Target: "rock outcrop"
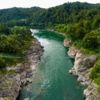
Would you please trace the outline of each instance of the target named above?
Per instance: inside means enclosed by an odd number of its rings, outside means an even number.
[[[70,52],[68,52],[68,55],[73,58],[75,58],[74,66],[73,67],[69,72],[73,74],[74,75],[78,76],[78,79],[77,79],[81,84],[86,86],[90,84],[91,82],[90,78],[89,77],[91,68],[94,64],[96,60],[96,56],[94,55],[88,56],[81,53],[80,51],[74,49],[76,48],[72,47],[70,48]]]
[[[86,98],[85,100],[100,100],[100,93],[97,88],[96,86],[90,78],[89,75],[90,77],[91,70],[97,59],[97,56],[95,55],[86,55],[81,52],[77,49],[75,47],[71,46],[72,47],[69,47],[68,55],[72,58],[73,58],[75,59],[73,68],[70,70],[69,69],[69,73],[73,74],[73,75],[77,76],[77,81],[78,81],[83,85],[87,87],[84,91],[84,94]]]
[[[96,83],[95,85],[92,81],[92,83],[88,85],[88,87],[84,90],[84,94],[86,98],[86,100],[100,100],[100,92],[97,88]]]
[[[32,76],[35,69],[36,64],[38,63],[43,52],[43,48],[37,40],[35,41],[33,41],[32,45],[29,49],[25,57],[25,59],[23,63],[18,64],[13,68],[6,68],[9,69],[8,73],[6,74],[1,75],[0,73],[0,100],[16,100],[22,87],[32,82],[31,77]]]
[[[72,45],[72,41],[67,39],[64,39],[64,46],[66,47],[70,47]]]

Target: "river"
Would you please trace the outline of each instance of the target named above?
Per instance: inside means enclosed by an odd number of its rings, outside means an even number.
[[[44,45],[44,52],[40,62],[37,66],[33,76],[32,78],[33,80],[32,84],[29,85],[23,88],[19,97],[19,100],[84,100],[83,95],[83,89],[78,82],[77,83],[76,77],[73,76],[68,73],[69,69],[73,66],[73,61],[67,54],[68,48],[65,48],[63,45],[63,43],[64,37],[60,35],[53,32],[45,31],[36,31],[32,30],[33,34],[40,42],[43,47]]]

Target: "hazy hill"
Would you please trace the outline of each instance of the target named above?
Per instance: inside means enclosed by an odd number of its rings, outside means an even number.
[[[45,9],[43,9],[38,7],[26,8],[19,8],[13,7],[15,8],[4,9],[0,10],[0,22],[7,22],[13,20],[25,19],[28,18],[34,14],[34,13],[39,12],[43,10]]]
[[[100,15],[100,4],[93,4],[85,3],[76,2],[72,3],[66,3],[62,5],[54,7],[48,9],[38,8],[40,7],[24,8],[13,8],[0,10],[0,22],[8,22],[13,25],[15,24],[18,25],[24,25],[41,26],[51,26],[55,24],[59,24],[74,23],[78,22],[82,20],[94,20],[95,17],[99,17]]]

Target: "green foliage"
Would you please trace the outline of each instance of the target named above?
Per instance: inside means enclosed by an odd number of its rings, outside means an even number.
[[[73,41],[78,40],[83,38],[86,33],[84,28],[83,25],[79,24],[74,24],[76,25],[71,25],[67,31],[68,34]]]
[[[20,54],[20,56],[8,54],[0,54],[0,70],[2,68],[3,69],[8,66],[10,67],[15,65],[23,60],[23,58]]]
[[[99,18],[100,10],[100,5],[98,4],[91,4],[85,3],[75,2],[73,3],[68,3],[55,7],[45,10],[42,11],[37,14],[33,15],[30,19],[30,22],[35,24],[42,25],[46,27],[50,25],[61,24],[66,24],[75,23],[79,23],[80,21],[84,21],[84,20],[88,21],[91,20],[95,20],[95,17],[98,17],[98,21],[100,17]],[[97,22],[96,20],[95,22]]]
[[[90,76],[98,86],[99,88],[100,86],[100,60],[98,60],[95,64],[91,72],[91,75]]]
[[[0,22],[7,23],[10,25],[8,26],[15,26],[13,25],[22,26],[29,26],[37,28],[39,27],[40,28],[51,26],[57,24],[62,24],[79,23],[81,21],[86,20],[90,21],[92,20],[96,20],[93,23],[92,27],[94,27],[96,24],[97,28],[100,24],[99,25],[100,19],[100,4],[91,4],[85,3],[76,2],[72,3],[66,3],[62,5],[55,7],[47,9],[37,8],[39,7],[25,8],[12,8],[8,9],[0,10]]]
[[[8,28],[9,27],[5,28],[1,26],[0,28],[1,30],[2,35],[1,33],[0,38],[0,67],[12,66],[10,65],[15,64],[20,60],[21,60],[23,55],[25,54],[27,50],[31,45],[33,37],[32,36],[30,30],[24,27],[20,27]],[[9,29],[8,33],[10,34],[8,34],[6,33],[6,29]],[[19,57],[16,57],[17,56]]]
[[[30,26],[33,28],[50,28],[55,30],[59,32],[62,32],[65,36],[73,41],[73,45],[77,46],[79,49],[85,53],[92,54],[90,53],[96,54],[94,53],[99,53],[100,55],[100,4],[91,4],[85,3],[75,2],[73,3],[66,3],[62,5],[55,7],[47,9],[42,9],[37,7],[29,8],[15,8],[0,10],[0,22],[8,24],[9,27],[14,26]],[[17,27],[11,28],[7,27],[7,25],[3,24],[0,24],[0,53],[5,55],[0,56],[0,67],[3,67],[11,65],[17,63],[19,59],[19,57],[16,57],[20,55],[21,58],[25,53],[27,49],[28,49],[31,44],[32,37],[31,34],[30,30],[22,27]],[[92,71],[91,73],[91,77],[94,81],[94,82],[98,84],[98,87],[100,87],[100,60],[98,60],[94,66]],[[10,56],[9,56],[6,54],[13,55],[15,56],[15,57]]]
[[[87,34],[86,35],[83,40],[83,46],[86,48],[94,49],[98,49],[100,46],[100,30],[99,29],[94,31],[93,31]]]
[[[19,20],[24,20],[28,18],[38,11],[44,10],[42,9],[37,7],[27,8],[19,8],[13,7],[15,8],[12,8],[0,10],[0,22],[7,22],[12,21],[16,20],[14,21]]]
[[[94,18],[92,25],[92,26],[94,29],[100,27],[100,13],[98,13]]]
[[[68,30],[68,25],[64,24],[57,24],[59,25],[55,25],[55,29],[56,31],[66,33],[67,28]]]
[[[94,79],[100,77],[100,73],[99,75],[100,71],[100,60],[98,60],[94,66],[94,68],[92,70],[91,74],[91,78]]]
[[[6,65],[5,58],[4,60],[1,56],[0,59],[0,67],[6,67]]]
[[[28,48],[31,43],[30,43],[32,38],[30,30],[28,30],[24,28],[14,28],[11,30],[11,34],[9,35],[0,35],[0,52],[10,53],[21,54]]]
[[[0,24],[0,35],[3,34],[9,35],[10,33],[10,31],[6,24]]]
[[[91,4],[75,2],[76,3],[68,3],[63,5],[48,9],[47,11],[40,14],[40,15],[42,15],[32,19],[33,24],[34,23],[41,23],[45,26],[50,28],[50,25],[52,30],[52,27],[55,31],[62,32],[66,37],[71,39],[73,41],[73,45],[80,49],[83,53],[92,54],[100,54],[100,4]],[[100,60],[98,60],[94,66],[91,73],[91,77],[97,85],[100,90]],[[36,22],[33,21],[35,20]]]

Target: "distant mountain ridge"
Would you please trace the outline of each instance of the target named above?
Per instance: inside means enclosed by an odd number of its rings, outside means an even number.
[[[17,20],[29,18],[31,15],[32,17],[32,14],[42,10],[45,10],[43,9],[38,7],[26,8],[21,8],[13,7],[15,8],[4,9],[0,10],[0,22],[7,22],[13,20]]]
[[[77,22],[81,20],[89,20],[90,16],[91,18],[91,19],[95,17],[93,16],[100,14],[100,4],[93,4],[85,3],[76,2],[72,3],[66,3],[62,5],[54,7],[47,9],[37,7],[27,8],[15,8],[17,7],[1,10],[0,11],[0,22],[6,23],[11,22],[16,23],[16,21],[19,25],[21,22],[21,26],[23,24],[39,26],[39,25],[44,26],[55,24],[60,24],[73,23]],[[24,23],[22,22],[20,21],[24,21]]]

